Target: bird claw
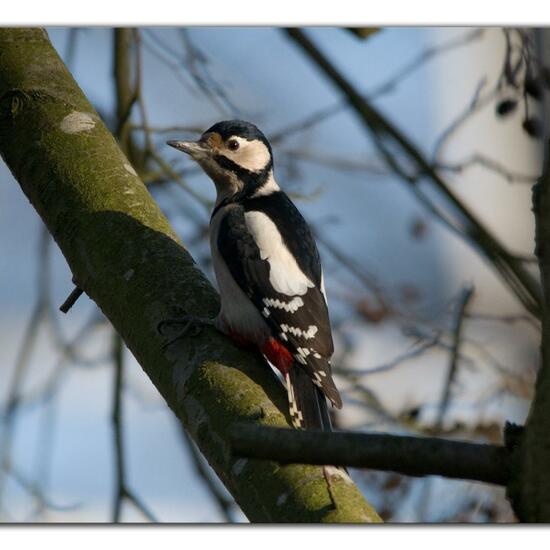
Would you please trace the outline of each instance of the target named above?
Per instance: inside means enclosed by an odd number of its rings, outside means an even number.
[[[183,325],[183,328],[179,334],[162,345],[163,350],[170,346],[171,344],[185,336],[195,337],[198,336],[205,326],[213,326],[215,322],[211,319],[206,319],[190,315],[184,315],[180,317],[172,319],[167,319],[159,322],[157,326],[157,331],[159,334],[164,336],[163,327],[167,325]],[[191,333],[188,331],[192,330]]]

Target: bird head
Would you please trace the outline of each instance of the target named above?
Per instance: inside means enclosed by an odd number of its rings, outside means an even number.
[[[186,153],[201,166],[206,173],[215,183],[218,194],[218,199],[233,195],[243,191],[247,194],[251,194],[263,187],[272,177],[272,171],[273,163],[271,146],[262,132],[253,124],[239,120],[231,120],[217,123],[204,132],[198,141],[167,141],[168,145]]]

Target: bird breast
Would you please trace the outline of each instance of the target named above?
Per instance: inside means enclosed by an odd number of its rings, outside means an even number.
[[[270,336],[271,332],[263,317],[248,297],[241,289],[233,278],[218,249],[217,240],[220,222],[228,209],[235,206],[229,205],[220,209],[211,220],[210,227],[210,243],[213,266],[221,299],[221,307],[217,320],[217,325],[220,330],[227,334],[235,333],[261,347]]]

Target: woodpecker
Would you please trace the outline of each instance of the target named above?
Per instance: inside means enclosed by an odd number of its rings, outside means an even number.
[[[287,387],[290,415],[294,428],[331,430],[326,398],[337,408],[341,408],[342,402],[332,377],[330,359],[333,352],[333,343],[319,252],[310,229],[298,209],[278,185],[274,177],[272,148],[263,133],[253,124],[239,120],[217,122],[204,132],[198,141],[168,141],[168,145],[186,153],[197,162],[214,183],[217,195],[210,222],[210,244],[214,270],[221,298],[221,309],[214,322],[216,328],[240,343],[255,346],[283,376]]]

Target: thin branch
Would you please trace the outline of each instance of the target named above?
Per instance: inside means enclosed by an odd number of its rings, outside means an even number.
[[[484,313],[470,313],[466,312],[465,316],[470,319],[474,320],[498,322],[508,324],[512,324],[520,322],[524,322],[528,324],[538,332],[540,332],[541,327],[539,322],[531,316],[523,314],[516,314],[504,315]]]
[[[71,27],[68,32],[67,42],[65,49],[65,54],[64,56],[67,67],[72,71],[77,51],[78,38],[80,29],[77,27]]]
[[[479,481],[505,486],[508,480],[509,450],[503,446],[481,444],[437,438],[390,435],[382,433],[371,433],[304,431],[240,424],[232,427],[230,434],[230,445],[234,455],[263,460],[274,460],[284,464],[289,463],[346,466],[396,472],[404,475],[417,476],[437,475],[450,478]]]
[[[186,62],[189,73],[195,82],[197,86],[211,102],[214,105],[225,115],[229,113],[237,113],[238,109],[233,104],[225,92],[224,87],[215,80],[208,69],[209,60],[205,53],[191,40],[190,34],[187,29],[180,29],[179,31],[183,45],[187,53]]]
[[[76,302],[84,292],[82,289],[76,286],[67,298],[59,308],[61,312],[66,314],[73,307]]]
[[[234,113],[237,109],[232,104],[224,91],[222,86],[214,80],[206,66],[208,60],[205,55],[191,40],[187,32],[182,29],[180,35],[185,53],[175,50],[167,44],[152,30],[143,30],[144,45],[157,59],[170,68],[175,76],[186,88],[190,88],[186,78],[190,79],[196,87],[220,112],[227,114],[228,110]]]
[[[420,68],[426,63],[440,54],[448,51],[476,40],[482,36],[483,29],[477,29],[458,38],[454,38],[442,44],[428,47],[408,62],[393,75],[365,95],[368,100],[372,101],[385,94],[395,90],[398,85],[408,76]],[[348,101],[344,99],[316,111],[300,121],[294,123],[274,133],[270,137],[271,144],[275,144],[298,132],[306,130],[324,121],[345,109],[348,105]]]
[[[57,511],[65,511],[74,510],[79,507],[79,504],[72,504],[64,505],[55,503],[45,495],[38,483],[26,477],[22,472],[15,468],[10,464],[8,464],[7,472],[13,480],[36,499],[38,509],[48,508]]]
[[[203,481],[209,493],[212,497],[217,506],[220,513],[227,523],[234,523],[235,520],[232,511],[235,506],[235,502],[224,493],[218,485],[216,480],[213,479],[203,457],[198,449],[185,430],[180,424],[182,438],[188,450],[197,474]]]
[[[281,152],[280,155],[284,160],[285,156],[290,161],[298,160],[313,163],[317,166],[321,165],[343,172],[352,172],[367,173],[373,176],[388,176],[389,172],[385,167],[374,161],[368,162],[364,162],[328,154],[325,152],[316,152],[308,150],[290,149],[291,150]]]
[[[450,172],[460,173],[474,166],[479,166],[497,174],[503,177],[509,183],[533,184],[539,176],[530,175],[514,172],[497,161],[478,153],[472,155],[468,158],[462,161],[451,163],[438,162],[433,164],[434,169]]]
[[[368,95],[371,100],[394,90],[401,81],[434,58],[447,52],[468,44],[480,39],[484,35],[485,30],[481,28],[477,28],[460,36],[452,38],[445,42],[428,47],[422,51],[414,58],[397,71],[394,76],[390,77],[386,82],[376,87],[374,91]]]
[[[132,491],[125,487],[123,494],[124,498],[136,508],[146,519],[152,523],[158,523],[158,520],[141,499]]]
[[[204,130],[204,126],[201,127],[197,126],[186,126],[182,125],[166,126],[153,126],[142,124],[130,124],[129,129],[133,131],[141,131],[153,133],[157,134],[176,133],[180,133],[201,134]]]
[[[31,357],[38,337],[41,324],[48,312],[49,267],[48,262],[50,247],[50,237],[45,226],[42,227],[39,245],[39,257],[37,275],[38,296],[26,328],[16,360],[12,379],[9,386],[5,408],[0,418],[0,423],[2,427],[2,437],[0,441],[0,503],[1,503],[4,490],[5,474],[11,461],[11,452],[16,413],[21,399],[22,388],[31,363]]]
[[[537,317],[541,317],[541,293],[540,286],[533,276],[520,263],[513,259],[507,250],[450,188],[446,182],[437,174],[422,154],[404,134],[358,93],[354,86],[348,81],[300,29],[287,29],[286,33],[300,46],[309,57],[344,95],[371,136],[379,138],[379,143],[375,138],[375,144],[379,146],[383,139],[388,140],[393,146],[397,147],[410,164],[416,167],[419,176],[428,180],[446,199],[452,211],[458,214],[457,221],[460,225],[460,234],[468,242],[476,247],[495,268],[503,279],[529,312]],[[417,188],[418,178],[402,177],[413,189]]]
[[[462,333],[466,310],[474,292],[474,288],[471,286],[466,288],[461,292],[457,306],[457,311],[453,331],[453,342],[451,350],[450,363],[444,388],[435,425],[438,432],[442,429],[444,418],[447,411],[451,396],[451,389],[458,370],[460,355],[460,349],[462,342]]]
[[[313,227],[316,240],[338,261],[340,265],[346,268],[350,273],[354,275],[357,279],[367,290],[375,295],[379,303],[379,307],[388,309],[387,300],[384,294],[383,288],[377,280],[375,276],[369,273],[352,258],[345,254],[341,249],[333,243],[315,227]]]
[[[115,28],[113,32],[114,37],[113,60],[113,78],[115,86],[116,115],[115,134],[129,160],[136,170],[140,169],[142,155],[136,146],[129,130],[129,125],[133,109],[137,102],[140,91],[137,75],[132,82],[133,63],[129,52],[134,44],[134,34],[132,29],[126,28]]]
[[[115,491],[111,518],[113,523],[119,523],[121,518],[122,506],[125,500],[133,504],[135,508],[143,514],[145,518],[152,522],[157,522],[156,518],[145,505],[128,486],[126,477],[124,443],[123,438],[123,419],[122,400],[124,384],[124,343],[118,333],[113,332],[113,352],[114,372],[112,418],[114,446],[115,452]]]
[[[427,351],[438,345],[440,341],[440,336],[436,335],[435,337],[420,343],[418,346],[411,350],[403,353],[397,356],[392,360],[383,364],[369,368],[361,369],[357,369],[341,367],[336,365],[332,365],[333,370],[336,374],[347,375],[366,376],[386,372],[400,366],[407,361],[411,359],[416,358],[422,355]]]
[[[179,173],[172,168],[170,164],[163,159],[155,150],[150,152],[150,156],[165,173],[200,204],[208,212],[210,212],[212,205],[212,201],[194,190],[186,183]]]
[[[122,394],[123,366],[123,345],[122,340],[118,334],[114,332],[113,345],[114,373],[112,418],[114,443],[115,453],[115,491],[112,514],[112,522],[119,523],[120,519],[122,504],[125,493],[125,485],[124,448],[122,438],[122,410],[121,406]]]
[[[147,112],[142,92],[142,42],[142,35],[137,29],[133,33],[136,50],[136,69],[135,98],[140,112],[141,120],[141,128],[143,129],[145,137],[145,156],[153,160],[165,174],[173,180],[189,194],[209,212],[211,207],[211,202],[205,197],[195,191],[188,185],[177,171],[173,169],[169,163],[165,161],[157,151],[152,140],[148,122]]]
[[[496,87],[482,96],[481,93],[486,84],[486,79],[482,78],[477,84],[471,99],[468,104],[440,135],[436,140],[433,150],[432,157],[434,164],[440,161],[443,151],[449,140],[473,115],[495,100],[498,94]]]

